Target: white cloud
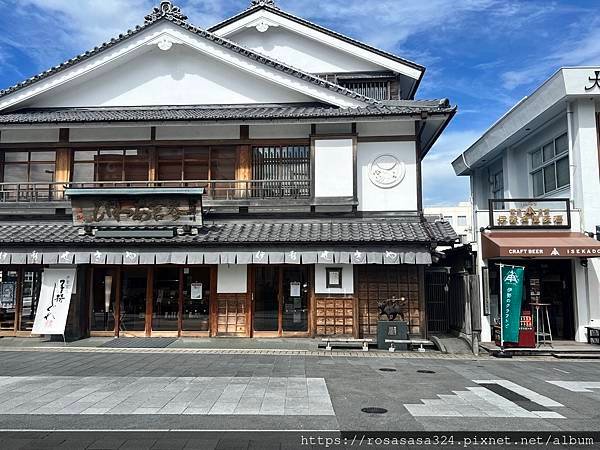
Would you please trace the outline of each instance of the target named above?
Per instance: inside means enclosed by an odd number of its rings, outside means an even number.
[[[598,65],[600,61],[600,19],[587,18],[580,23],[576,23],[562,31],[561,40],[554,45],[547,47],[552,50],[543,57],[533,59],[536,64],[526,64],[521,68],[505,72],[502,77],[504,87],[511,90],[521,86],[536,85],[561,67],[584,65]]]
[[[446,131],[433,147],[423,163],[424,201],[425,206],[444,206],[453,205],[469,199],[469,177],[456,177],[451,162],[481,136],[484,130],[471,130],[460,131]]]

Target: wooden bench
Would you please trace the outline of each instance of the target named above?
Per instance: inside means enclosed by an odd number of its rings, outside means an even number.
[[[345,338],[323,338],[322,341],[327,343],[325,349],[331,351],[332,349],[332,345],[336,346],[349,345],[360,345],[363,351],[369,351],[369,343],[373,343],[373,339],[367,339]]]
[[[420,347],[416,350],[419,352],[425,352],[424,345],[431,346],[435,346],[435,344],[431,341],[423,339],[418,339],[396,340],[392,340],[386,339],[385,342],[390,344],[389,352],[395,352],[395,344],[405,344],[411,347],[418,345]]]

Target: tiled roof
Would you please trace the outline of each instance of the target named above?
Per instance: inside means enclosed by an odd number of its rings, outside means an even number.
[[[189,246],[202,245],[301,244],[321,243],[338,244],[446,244],[454,242],[458,237],[448,222],[426,223],[383,219],[378,221],[332,222],[259,222],[252,223],[244,222],[208,224],[201,228],[198,235],[188,235],[169,238],[135,238],[113,237],[105,238],[78,235],[78,230],[69,222],[33,224],[17,223],[0,225],[0,246],[77,244],[81,245],[96,244],[118,245],[125,244],[149,244],[184,245]]]
[[[101,108],[62,108],[40,109],[24,109],[0,115],[0,124],[61,123],[127,122],[166,121],[200,121],[261,120],[289,119],[381,117],[388,117],[420,114],[424,112],[435,114],[451,113],[455,111],[444,99],[440,101],[406,101],[383,105],[373,105],[357,108],[339,108],[321,104],[246,105],[216,105],[157,107]]]
[[[0,91],[0,98],[6,96],[67,69],[79,63],[97,55],[123,42],[158,23],[164,20],[168,21],[194,34],[234,52],[284,73],[357,100],[373,104],[377,103],[375,100],[313,75],[248,49],[238,44],[192,25],[186,21],[179,19],[177,15],[165,14],[149,18],[144,25],[139,26],[106,42],[95,48],[72,58],[39,74],[25,80],[15,85]]]
[[[209,28],[208,32],[214,32],[255,12],[260,9],[264,9],[275,14],[306,26],[331,36],[387,58],[404,64],[415,69],[425,72],[426,68],[411,61],[369,45],[309,21],[305,19],[294,15],[282,10],[274,5],[270,5],[265,2],[265,4],[258,4],[244,11]]]

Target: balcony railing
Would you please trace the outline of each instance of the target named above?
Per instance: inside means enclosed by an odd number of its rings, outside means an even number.
[[[0,183],[0,203],[20,203],[42,204],[52,202],[66,202],[65,189],[124,188],[134,189],[149,188],[165,188],[201,187],[205,189],[204,199],[218,201],[259,202],[265,200],[288,200],[311,199],[311,180],[221,180],[217,181],[195,180],[193,181],[121,181],[66,183]]]

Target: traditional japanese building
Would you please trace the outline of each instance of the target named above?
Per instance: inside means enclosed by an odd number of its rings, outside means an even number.
[[[283,11],[272,1],[253,1],[248,9],[206,31],[191,24],[183,12],[169,1],[161,1],[140,26],[44,72],[0,92],[0,260],[1,279],[0,335],[30,335],[40,298],[55,293],[41,282],[60,269],[71,270],[72,294],[66,331],[73,336],[303,336],[332,335],[371,336],[376,332],[379,300],[402,299],[403,316],[414,335],[427,335],[425,273],[437,245],[451,245],[458,237],[447,222],[428,223],[422,214],[421,163],[456,111],[447,100],[414,100],[425,69],[419,65],[344,36]]]

